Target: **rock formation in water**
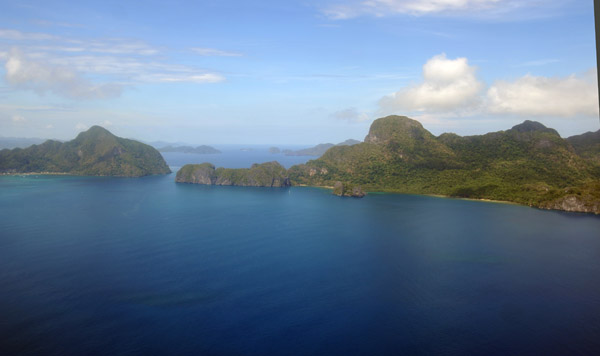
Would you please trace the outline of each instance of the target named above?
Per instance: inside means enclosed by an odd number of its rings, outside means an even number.
[[[215,185],[248,186],[267,187],[286,187],[291,185],[286,169],[277,162],[274,161],[265,163],[252,165],[251,168],[229,169],[231,168],[215,168],[215,166],[209,163],[197,164],[189,164],[182,167],[177,173],[176,178],[176,182]]]
[[[360,186],[349,183],[345,183],[338,181],[334,185],[332,194],[339,196],[355,197],[360,198],[364,197],[366,194]]]

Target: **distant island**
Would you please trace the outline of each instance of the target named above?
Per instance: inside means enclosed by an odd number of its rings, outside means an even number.
[[[292,150],[283,150],[284,154],[288,156],[314,156],[319,157],[323,155],[329,148],[337,146],[352,146],[361,142],[357,140],[349,139],[345,141],[337,144],[328,143],[320,144],[313,147],[294,151]]]
[[[177,152],[181,153],[202,154],[218,154],[222,153],[222,152],[210,146],[206,145],[201,145],[196,147],[188,146],[172,146],[171,145],[157,149],[161,152]]]
[[[280,148],[276,147],[271,147],[268,149],[269,153],[273,154],[277,154],[281,153],[281,152]]]
[[[197,164],[188,164],[182,167],[176,174],[176,182],[185,183],[191,183],[213,185],[247,186],[266,187],[285,187],[291,185],[286,169],[277,162],[274,161],[261,164],[255,164],[248,168],[237,169],[217,168],[213,165],[209,163]]]
[[[462,137],[451,133],[446,133],[436,137],[424,128],[418,121],[402,116],[388,116],[374,121],[363,143],[330,147],[321,157],[303,164],[293,166],[287,171],[280,165],[276,175],[281,179],[289,178],[289,182],[294,185],[320,186],[334,188],[334,193],[343,196],[362,196],[364,191],[376,191],[431,195],[512,202],[539,208],[600,214],[600,130],[563,139],[555,130],[533,121],[526,121],[508,130],[479,135]],[[182,167],[181,181],[206,184],[203,180],[191,178],[192,164]],[[228,175],[236,176],[238,170],[228,170]],[[244,177],[246,171],[239,170],[239,175]]]
[[[107,130],[99,126],[93,126],[88,130],[79,134],[75,139],[65,142],[50,140],[38,145],[33,145],[27,148],[4,149],[0,151],[0,173],[5,174],[34,173],[57,173],[77,175],[135,177],[158,174],[166,174],[171,172],[160,153],[154,148],[146,144],[133,140],[121,138],[114,135]]]

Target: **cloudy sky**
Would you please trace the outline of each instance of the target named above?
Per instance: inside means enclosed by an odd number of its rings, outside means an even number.
[[[447,131],[467,135],[506,129],[526,119],[537,120],[567,136],[599,129],[593,9],[593,1],[571,0],[420,0],[180,1],[56,1],[0,1],[0,136],[68,139],[97,123],[122,136],[146,140],[180,141],[201,144],[238,143],[312,144],[364,138],[372,120],[392,113],[414,117],[436,135]]]

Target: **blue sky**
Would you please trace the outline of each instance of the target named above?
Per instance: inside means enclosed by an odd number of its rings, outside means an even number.
[[[526,119],[537,120],[567,136],[599,129],[593,9],[593,1],[567,0],[448,0],[268,1],[147,1],[138,3],[119,1],[0,1],[0,136],[68,139],[97,123],[122,136],[146,140],[180,141],[199,144],[239,143],[312,144],[364,138],[372,120],[392,113],[415,118],[436,135],[447,131],[467,135],[506,129]]]

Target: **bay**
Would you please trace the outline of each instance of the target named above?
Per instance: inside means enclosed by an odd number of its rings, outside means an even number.
[[[151,354],[194,355],[311,355],[319,354],[502,355],[584,355],[597,354],[600,347],[600,220],[597,216],[540,210],[514,205],[408,195],[371,194],[362,199],[340,198],[323,189],[304,187],[278,188],[220,187],[174,183],[174,174],[139,178],[44,176],[0,176],[0,354],[51,355],[76,354],[99,355]]]

